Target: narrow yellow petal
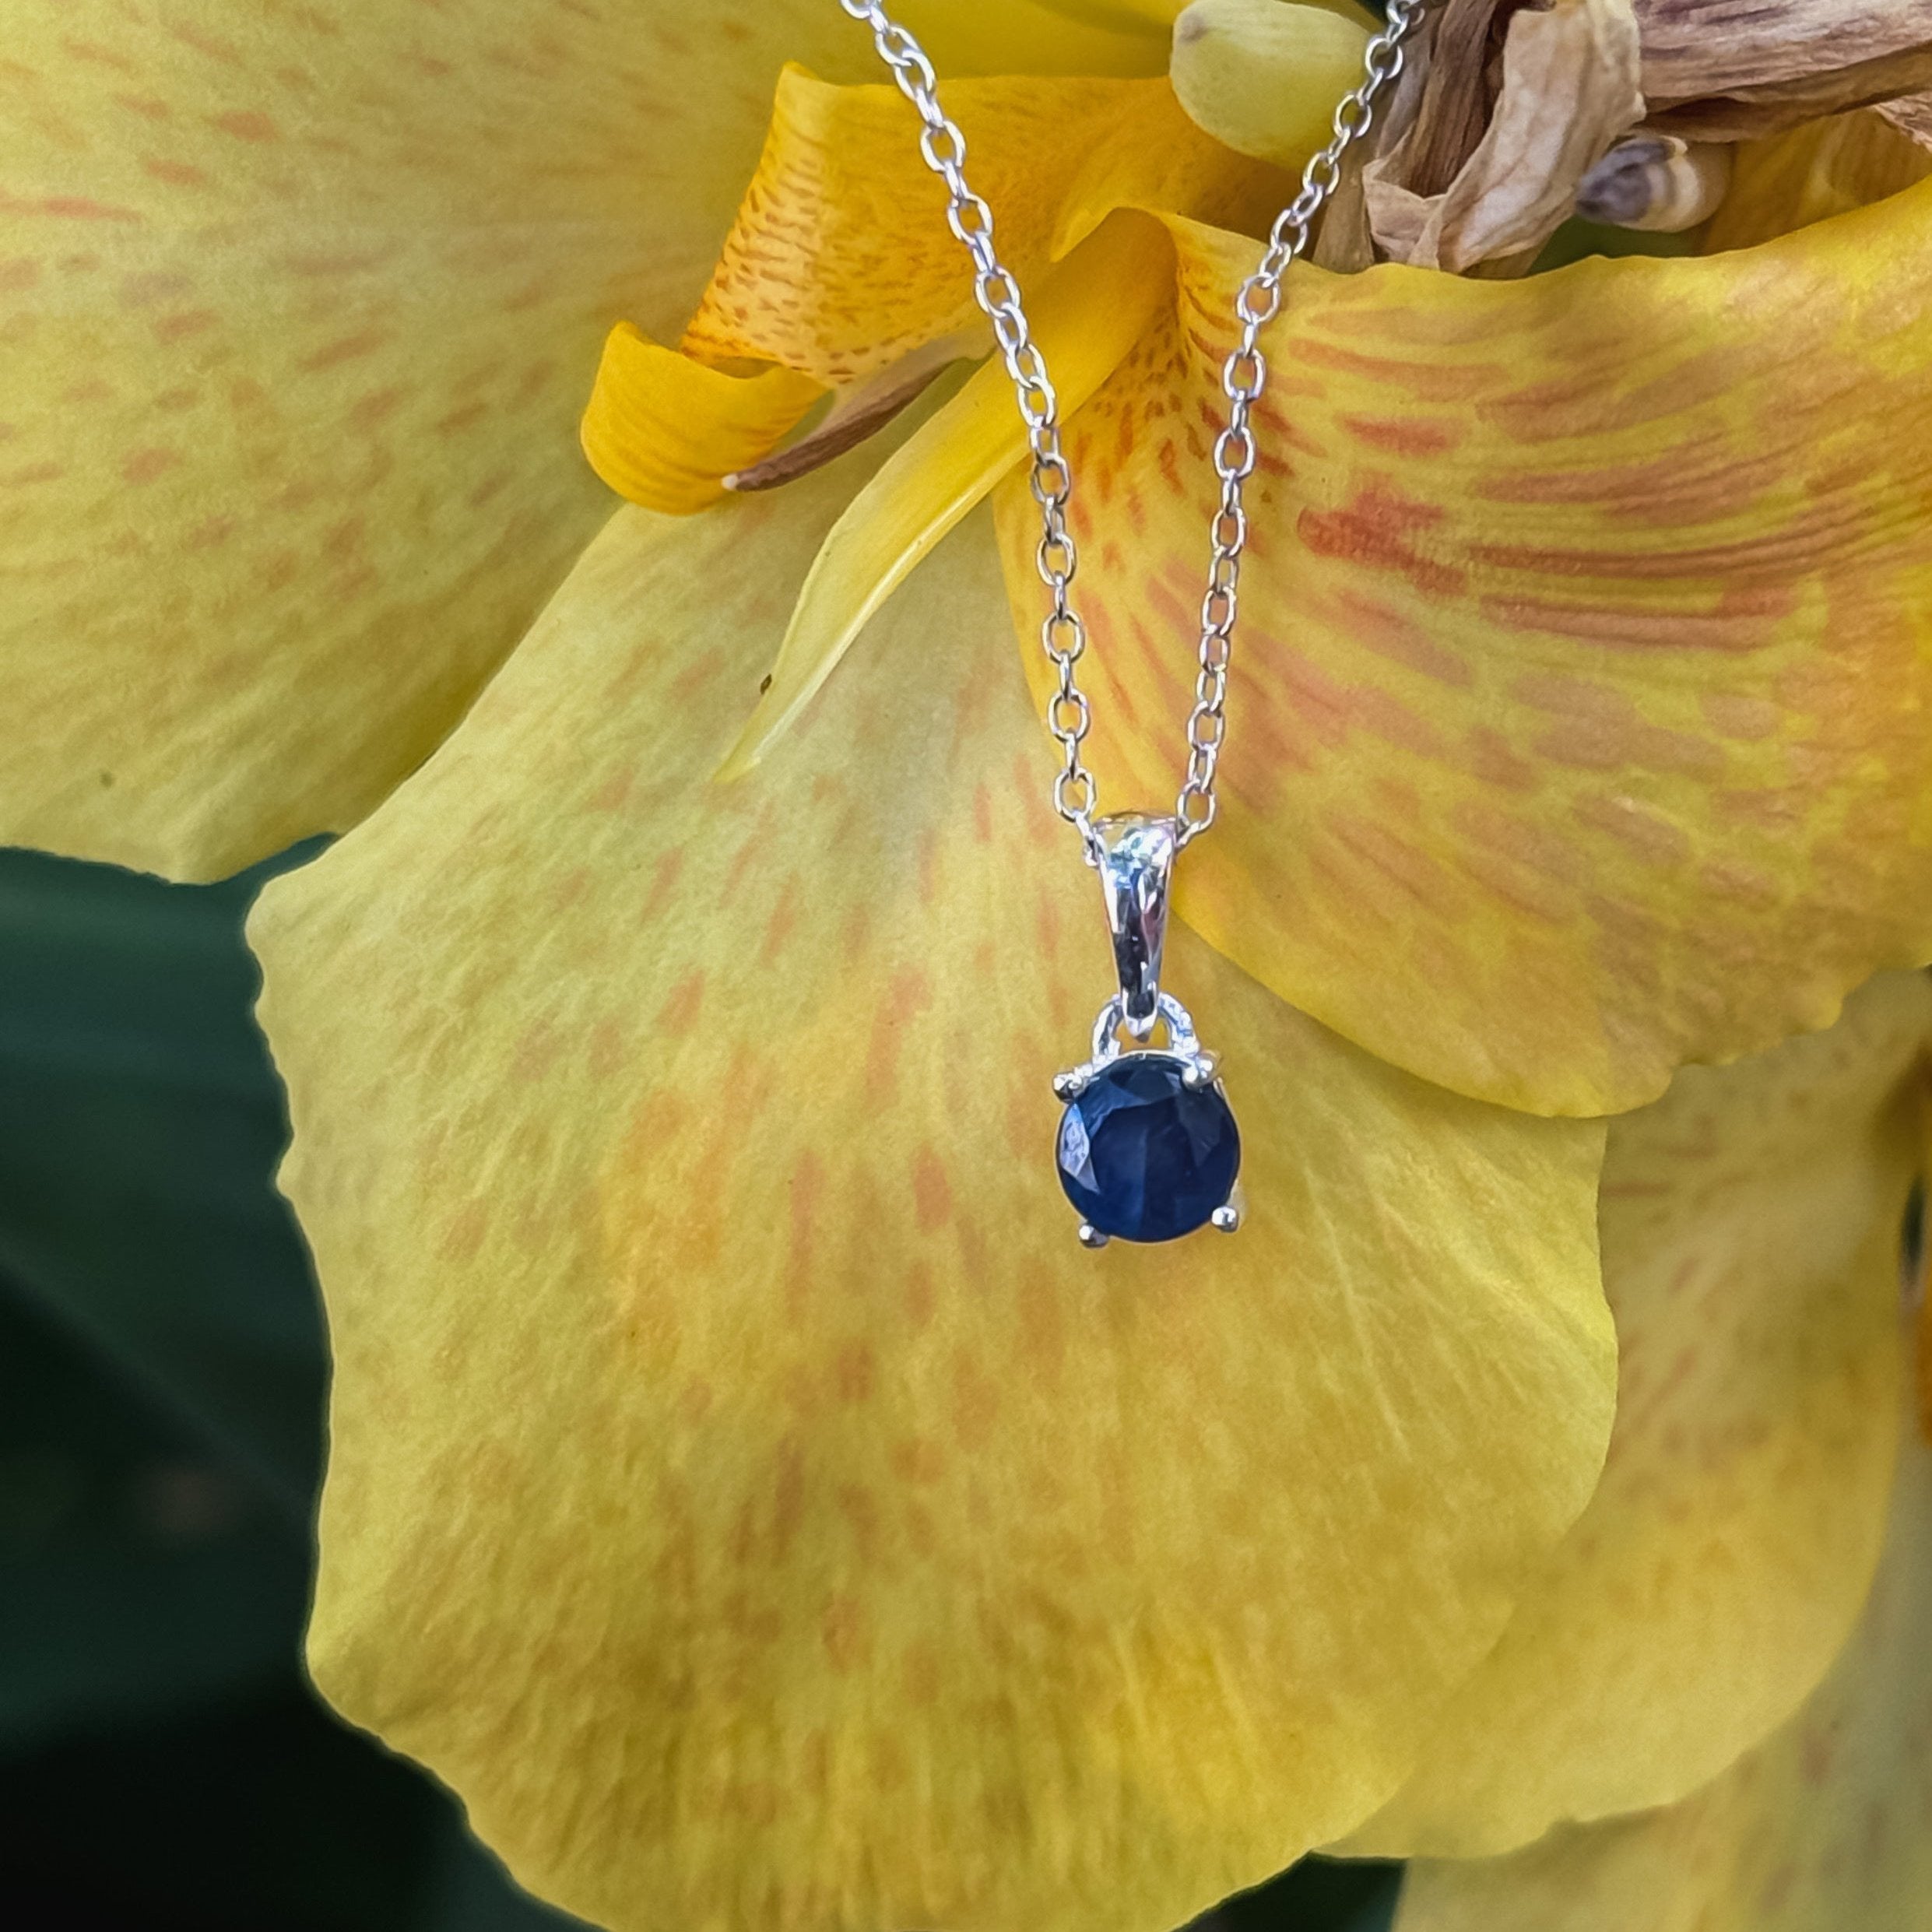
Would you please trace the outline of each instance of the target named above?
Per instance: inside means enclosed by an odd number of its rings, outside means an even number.
[[[1084,1252],[1052,1171],[1052,1072],[1084,1042],[1109,966],[1096,887],[1045,797],[1052,764],[1016,668],[987,520],[964,525],[894,600],[788,753],[736,787],[708,786],[824,531],[863,474],[852,459],[795,486],[678,521],[623,510],[444,750],[371,821],[264,898],[252,930],[266,964],[263,1018],[290,1090],[295,1142],[283,1178],[314,1246],[333,1326],[332,1460],[311,1654],[318,1681],[353,1718],[434,1765],[524,1881],[616,1932],[971,1927],[1161,1932],[1347,1825],[1401,1778],[1431,1712],[1483,1653],[1590,1494],[1607,1436],[1615,1362],[1594,1249],[1601,1123],[1540,1121],[1434,1090],[1327,1034],[1182,932],[1168,974],[1221,1052],[1243,1131],[1249,1225],[1161,1250]]]
[[[1923,1150],[1920,1064],[1932,1037],[1932,982],[1918,973],[1885,976],[1854,995],[1838,1026],[1722,1070],[1685,1069],[1663,1101],[1612,1122],[1600,1210],[1606,1287],[1618,1323],[1622,1365],[1618,1420],[1601,1484],[1541,1586],[1523,1601],[1498,1649],[1454,1698],[1414,1779],[1348,1849],[1394,1856],[1485,1856],[1532,1842],[1552,1825],[1670,1804],[1719,1773],[1791,1716],[1828,1669],[1857,1621],[1884,1534],[1905,1380],[1899,1317],[1898,1230]]]
[[[716,370],[651,341],[629,322],[620,322],[609,334],[579,432],[585,453],[602,479],[620,495],[644,507],[671,514],[691,514],[720,500],[726,494],[723,479],[765,457],[824,391],[810,378],[776,367],[746,377]]]
[[[753,768],[820,688],[867,621],[939,541],[1027,455],[1028,444],[1004,362],[996,356],[886,462],[838,520],[808,574],[774,666],[769,684],[720,775],[738,778]],[[1043,283],[1031,304],[1034,335],[1051,367],[1063,412],[1074,410],[1113,372],[1173,295],[1172,248],[1159,225],[1123,212],[1092,234]]]
[[[1922,1932],[1932,1898],[1932,1446],[1908,1431],[1892,1509],[1884,1561],[1859,1626],[1829,1676],[1792,1721],[1716,1781],[1677,1804],[1615,1822],[1560,1830],[1530,1849],[1497,1860],[1420,1862],[1411,1867],[1396,1932]]]

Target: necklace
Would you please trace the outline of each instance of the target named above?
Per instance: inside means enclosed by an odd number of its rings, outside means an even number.
[[[1251,414],[1267,377],[1259,332],[1280,310],[1285,272],[1308,247],[1312,223],[1340,181],[1343,156],[1371,127],[1378,99],[1403,68],[1403,41],[1427,0],[1389,0],[1385,26],[1367,44],[1363,79],[1337,107],[1330,142],[1306,164],[1297,196],[1274,220],[1261,261],[1234,299],[1241,334],[1221,372],[1229,413],[1212,451],[1222,494],[1210,522],[1211,557],[1203,605],[1195,702],[1188,718],[1184,778],[1172,813],[1098,814],[1098,787],[1082,757],[1091,709],[1076,679],[1086,634],[1070,598],[1077,557],[1066,518],[1073,479],[1062,449],[1056,395],[1024,312],[1019,284],[995,253],[992,212],[965,180],[965,139],[938,101],[936,72],[919,41],[875,0],[838,0],[845,13],[870,28],[876,51],[920,118],[920,155],[948,191],[947,225],[972,258],[975,292],[1013,384],[1031,455],[1031,490],[1042,515],[1037,565],[1051,602],[1040,634],[1058,682],[1046,717],[1063,757],[1051,791],[1055,810],[1079,833],[1086,862],[1100,873],[1119,985],[1097,1016],[1087,1060],[1056,1076],[1053,1091],[1065,1105],[1056,1144],[1060,1184],[1080,1214],[1079,1240],[1096,1249],[1115,1237],[1140,1242],[1167,1241],[1208,1225],[1230,1233],[1240,1225],[1240,1136],[1212,1054],[1201,1046],[1189,1013],[1160,982],[1173,869],[1179,853],[1213,824],[1242,560],[1248,534],[1243,488],[1257,458]]]

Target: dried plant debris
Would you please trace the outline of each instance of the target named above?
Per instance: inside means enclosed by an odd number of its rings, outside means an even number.
[[[1708,219],[1721,203],[1731,179],[1731,147],[1716,142],[1691,143],[1674,135],[1644,132],[1621,140],[1583,176],[1575,198],[1575,213],[1585,220],[1638,230],[1673,233],[1689,230]]]
[[[1653,125],[1688,139],[1732,141],[1777,132],[1804,122],[1932,88],[1932,0],[1636,0],[1642,42],[1642,85]]]
[[[1381,258],[1462,272],[1518,272],[1571,213],[1634,229],[1679,232],[1699,225],[1721,205],[1731,175],[1729,146],[1871,107],[1916,140],[1932,148],[1932,0],[1450,0],[1421,27],[1404,87],[1384,116],[1361,173],[1360,205],[1340,210],[1318,257],[1338,268]]]
[[[1389,258],[1461,272],[1485,262],[1523,266],[1572,209],[1583,176],[1643,115],[1637,27],[1629,0],[1560,0],[1543,10],[1484,0],[1452,0],[1431,44],[1430,75],[1413,126],[1364,171],[1364,190],[1377,248]],[[1489,53],[1506,16],[1499,55]]]

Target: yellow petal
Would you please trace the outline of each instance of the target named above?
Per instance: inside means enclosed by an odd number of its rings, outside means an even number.
[[[0,838],[197,876],[222,873],[311,831],[350,824],[421,760],[462,712],[609,510],[572,434],[599,343],[620,311],[660,331],[682,323],[757,154],[771,89],[785,54],[867,59],[862,33],[810,0],[759,6],[722,32],[694,33],[665,10],[585,9],[566,0],[470,0],[427,9],[349,0],[327,16],[223,0],[174,10],[77,0],[13,10],[0,100],[0,701],[13,724],[0,751]]]
[[[920,163],[918,118],[893,86],[834,87],[791,68],[780,86],[767,148],[703,303],[687,328],[683,346],[704,360],[750,357],[782,363],[837,386],[887,366],[922,342],[973,323],[991,344],[973,300],[971,261],[947,223],[945,190]],[[1008,78],[953,83],[943,97],[967,139],[968,178],[992,210],[1000,258],[1030,293],[1049,262],[1066,254],[1117,206],[1178,210],[1237,226],[1270,216],[1285,190],[1278,173],[1230,153],[1189,121],[1165,81]]]
[[[1539,1122],[1426,1087],[1308,1022],[1183,933],[1169,975],[1225,1059],[1243,1126],[1251,1226],[1165,1250],[1082,1252],[1052,1172],[1051,1071],[1083,1049],[1108,957],[1093,880],[1044,798],[1051,762],[1006,652],[1005,602],[985,520],[964,525],[884,612],[813,723],[746,784],[708,785],[823,533],[859,479],[848,463],[792,488],[676,522],[622,512],[443,751],[367,824],[262,901],[263,1017],[290,1088],[295,1146],[283,1178],[313,1243],[331,1312],[335,1375],[313,1669],[343,1710],[437,1769],[526,1884],[613,1928],[1168,1927],[1351,1821],[1400,1779],[1427,1714],[1493,1642],[1516,1595],[1588,1498],[1608,1428],[1613,1344],[1594,1263],[1599,1123]]]
[[[723,479],[764,457],[824,392],[811,379],[779,367],[743,376],[713,369],[647,339],[630,323],[619,323],[609,335],[580,432],[584,452],[604,483],[632,501],[664,513],[687,514],[707,507],[726,494]]]
[[[1505,1860],[1411,1867],[1396,1932],[1920,1932],[1932,1888],[1932,1448],[1909,1436],[1897,1483],[1883,1565],[1859,1628],[1832,1674],[1793,1721],[1713,1784],[1677,1805],[1618,1822],[1558,1832],[1540,1845]]]
[[[1106,26],[1124,33],[1138,33],[1154,40],[1165,54],[1168,30],[1186,7],[1188,0],[1041,0],[1049,10],[1071,19]],[[1353,0],[1307,0],[1309,5],[1358,22],[1372,21],[1373,16]]]
[[[1920,1431],[1928,1442],[1932,1442],[1932,1299],[1926,1293],[1925,1273],[1923,1206],[1921,1200],[1916,1236],[1920,1252],[1915,1256],[1916,1280],[1916,1393]]]
[[[817,693],[869,619],[944,536],[1027,455],[1028,442],[1004,362],[995,357],[887,461],[840,517],[807,575],[763,696],[725,766],[723,775],[737,778],[751,768]],[[1035,339],[1049,363],[1063,413],[1076,409],[1114,370],[1173,296],[1173,251],[1159,225],[1123,211],[1094,232],[1048,276],[1030,306]]]
[[[1903,1381],[1898,1308],[1898,1228],[1923,1150],[1920,1063],[1932,1038],[1932,982],[1917,974],[1886,976],[1854,996],[1839,1025],[1725,1070],[1685,1069],[1662,1102],[1613,1122],[1600,1199],[1604,1269],[1623,1359],[1618,1420],[1601,1484],[1542,1585],[1522,1604],[1498,1649],[1453,1699],[1414,1779],[1350,1849],[1403,1856],[1479,1856],[1530,1842],[1553,1825],[1666,1804],[1696,1789],[1790,1717],[1828,1670],[1857,1620],[1878,1554],[1893,1471]]]
[[[1844,992],[1878,969],[1932,956],[1932,188],[1922,188],[1756,250],[1698,260],[1596,260],[1507,286],[1389,267],[1345,279],[1302,269],[1272,339],[1216,831],[1189,852],[1178,902],[1195,928],[1280,994],[1379,1053],[1448,1086],[1537,1111],[1615,1111],[1653,1097],[1684,1060],[1723,1060],[1832,1019]],[[1179,316],[1099,392],[1069,427],[1096,729],[1090,743],[1105,797],[1120,804],[1172,796],[1192,684],[1228,291],[1252,263],[1252,244],[1179,223],[1184,287]],[[1038,614],[1031,497],[1010,483],[996,495],[1017,628],[1029,638]]]
[[[942,79],[1020,73],[1084,76],[1157,76],[1165,65],[1165,37],[1150,33],[1142,9],[1164,5],[1166,0],[1121,0],[1119,5],[1066,5],[1057,0],[898,0],[888,10],[916,33]],[[882,72],[872,54],[869,36],[859,23],[848,23],[842,31],[864,45],[869,65],[841,59],[839,79],[871,79]],[[810,61],[803,35],[797,37],[798,58]]]
[[[1706,253],[1750,246],[1899,192],[1932,174],[1932,153],[1874,112],[1859,112],[1818,121],[1776,138],[1736,144],[1732,184],[1702,241]]]
[[[1165,31],[1186,3],[1186,0],[1043,0],[1043,3],[1069,19],[1103,25],[1125,32],[1135,30],[1159,34],[1164,50]]]
[[[451,0],[427,8],[346,0],[325,12],[226,0],[130,11],[112,0],[47,0],[9,12],[0,113],[0,705],[14,724],[0,750],[0,838],[198,877],[223,873],[311,831],[350,824],[421,761],[464,710],[609,509],[573,433],[602,340],[619,314],[670,339],[690,312],[757,156],[778,70],[792,57],[844,79],[879,72],[866,33],[824,0],[594,9],[571,0]],[[1147,44],[1077,27],[1025,0],[926,0],[908,10],[948,73],[1018,66],[1148,71]]]

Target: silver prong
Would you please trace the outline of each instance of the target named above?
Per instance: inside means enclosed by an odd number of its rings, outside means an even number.
[[[1182,1074],[1182,1084],[1189,1091],[1200,1091],[1210,1085],[1215,1078],[1218,1066],[1217,1056],[1210,1052],[1203,1051],[1193,1059]]]
[[[1210,1217],[1211,1226],[1221,1233],[1233,1233],[1238,1230],[1242,1222],[1242,1210],[1231,1200],[1214,1210]]]
[[[1108,1245],[1110,1237],[1089,1223],[1083,1221],[1079,1226],[1077,1237],[1081,1244],[1089,1249],[1097,1250]]]
[[[1053,1092],[1063,1102],[1070,1102],[1078,1098],[1091,1084],[1092,1074],[1087,1068],[1083,1066],[1066,1070],[1055,1074],[1052,1083]]]

